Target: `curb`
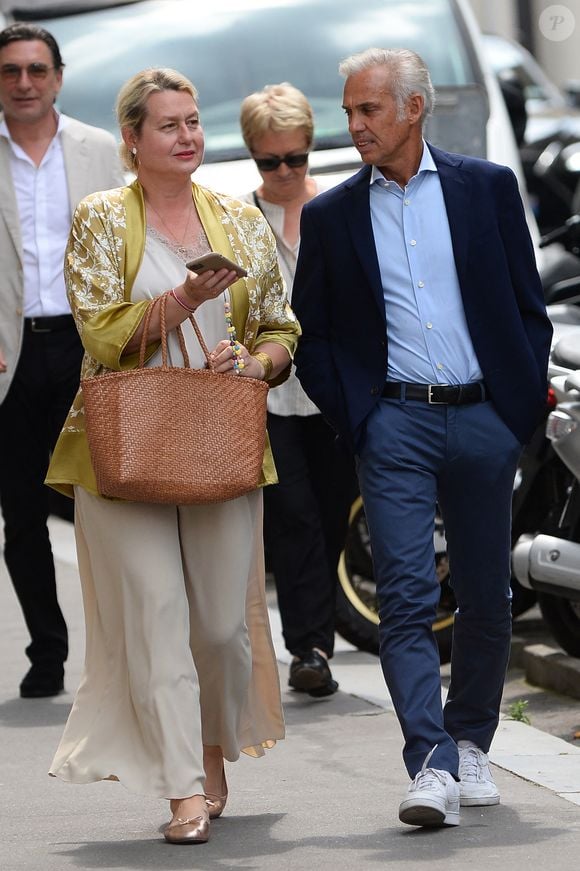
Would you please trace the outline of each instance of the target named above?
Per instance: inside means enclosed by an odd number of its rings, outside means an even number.
[[[535,644],[524,648],[523,653],[523,666],[527,681],[531,684],[569,696],[580,700],[580,659],[566,655],[561,651],[544,644]]]
[[[512,639],[512,643],[509,668],[518,668],[524,671],[526,681],[535,686],[562,694],[580,700],[580,659],[568,655],[561,650],[542,643],[530,643],[529,640],[515,634]]]

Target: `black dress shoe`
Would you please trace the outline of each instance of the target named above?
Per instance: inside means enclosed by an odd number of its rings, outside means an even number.
[[[338,682],[331,677],[329,681],[325,682],[322,686],[309,690],[308,695],[314,698],[319,698],[329,696],[333,694],[338,690],[339,686]]]
[[[33,665],[29,670],[23,679],[20,685],[20,696],[23,698],[39,698],[55,696],[64,692],[64,673],[63,669],[49,669]]]
[[[304,656],[293,660],[290,666],[289,681],[289,686],[300,692],[306,692],[313,697],[321,697],[333,694],[338,688],[338,683],[333,679],[326,659],[318,651],[314,650]]]

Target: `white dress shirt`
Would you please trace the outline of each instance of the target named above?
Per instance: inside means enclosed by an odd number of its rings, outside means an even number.
[[[10,164],[20,223],[23,254],[24,317],[52,316],[71,313],[66,295],[63,273],[64,254],[70,231],[71,219],[67,181],[60,133],[69,120],[65,116],[59,115],[57,131],[38,167],[19,145],[12,140],[5,120],[0,125],[0,134],[8,139],[11,149]]]

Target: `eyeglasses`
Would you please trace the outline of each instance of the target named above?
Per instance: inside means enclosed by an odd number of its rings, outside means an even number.
[[[259,170],[267,172],[273,171],[278,169],[282,163],[286,164],[289,168],[298,168],[303,166],[308,162],[309,153],[302,153],[300,154],[288,154],[281,157],[276,156],[274,157],[258,158],[254,157],[254,160]]]
[[[48,66],[46,63],[36,62],[24,67],[13,64],[6,64],[0,67],[0,76],[2,80],[7,83],[14,83],[19,81],[23,71],[27,72],[29,78],[36,81],[42,81],[46,78],[50,70],[54,70],[55,66]]]

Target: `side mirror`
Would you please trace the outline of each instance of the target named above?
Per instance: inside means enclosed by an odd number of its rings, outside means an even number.
[[[515,136],[516,142],[519,147],[523,144],[528,115],[527,114],[526,101],[523,87],[519,80],[516,76],[509,73],[503,73],[498,76],[498,80]]]

